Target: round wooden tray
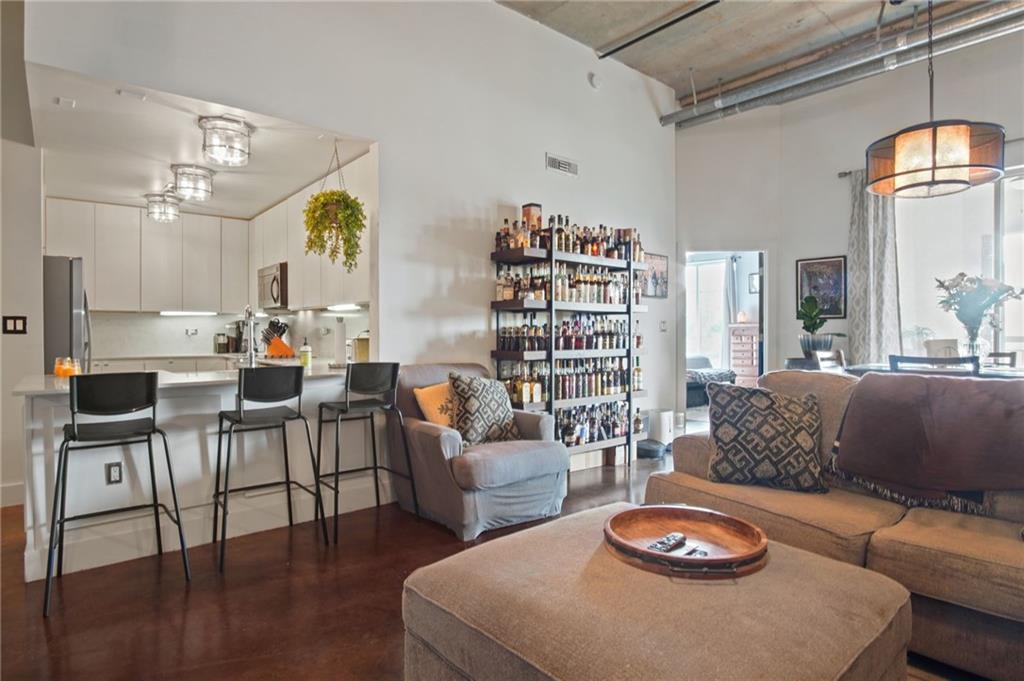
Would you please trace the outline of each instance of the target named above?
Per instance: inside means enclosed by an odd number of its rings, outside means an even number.
[[[767,537],[761,529],[740,519],[712,510],[697,507],[662,505],[640,507],[618,513],[607,520],[604,529],[605,541],[612,553],[622,560],[636,567],[661,574],[696,579],[732,579],[759,571],[767,562]],[[654,550],[648,547],[671,533],[682,533],[686,538],[685,543],[668,552]]]

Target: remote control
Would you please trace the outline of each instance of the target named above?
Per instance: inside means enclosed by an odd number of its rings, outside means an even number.
[[[672,551],[686,542],[686,536],[682,533],[675,532],[667,535],[659,540],[654,542],[648,546],[649,550],[665,553]]]

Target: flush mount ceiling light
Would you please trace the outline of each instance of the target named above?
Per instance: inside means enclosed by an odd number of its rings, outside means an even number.
[[[933,1],[928,1],[928,44],[929,122],[909,127],[871,144],[866,150],[867,191],[876,195],[915,198],[926,198],[960,192],[974,186],[998,180],[1004,174],[1004,129],[1001,125],[960,120],[934,120],[933,16]]]
[[[213,171],[201,166],[185,164],[177,164],[170,166],[174,176],[173,185],[173,192],[184,200],[200,202],[205,201],[212,197],[213,191]]]
[[[181,199],[177,196],[168,192],[163,192],[159,193],[152,193],[144,195],[147,201],[147,214],[150,219],[156,222],[163,223],[168,223],[176,221],[180,217],[180,212],[179,208]]]
[[[212,117],[199,117],[198,126],[203,130],[203,143],[202,147],[204,158],[214,164],[232,167],[239,167],[247,165],[250,154],[250,138],[254,129],[243,120],[225,116],[216,116]]]

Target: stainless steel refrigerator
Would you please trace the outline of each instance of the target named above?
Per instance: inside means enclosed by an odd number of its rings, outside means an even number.
[[[91,329],[87,295],[84,287],[83,272],[83,262],[80,257],[44,256],[43,268],[44,338],[44,373],[53,374],[55,358],[70,357],[79,360],[84,372],[91,371]]]

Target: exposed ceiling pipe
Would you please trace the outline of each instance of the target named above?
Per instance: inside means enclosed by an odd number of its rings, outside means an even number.
[[[676,24],[718,4],[722,0],[711,0],[693,8],[688,6],[677,10],[655,22],[600,47],[595,50],[599,60],[612,55]]]
[[[877,75],[927,59],[927,44],[865,64],[843,70],[813,81],[803,83],[760,97],[744,101],[723,109],[681,121],[676,124],[676,128],[689,128],[761,107],[781,104],[836,88],[862,79]],[[1024,14],[1019,14],[994,23],[989,23],[974,29],[953,36],[934,45],[934,54],[939,55],[948,53],[1019,31],[1024,30]]]
[[[876,42],[873,37],[853,44],[831,56],[730,91],[661,117],[662,125],[678,124],[737,104],[785,90],[794,86],[824,78],[845,70],[882,59],[887,59],[927,43],[927,29],[923,27],[903,32]],[[934,35],[937,42],[992,23],[1024,15],[1024,0],[1014,0],[1010,2],[997,3],[957,14],[935,23]]]

